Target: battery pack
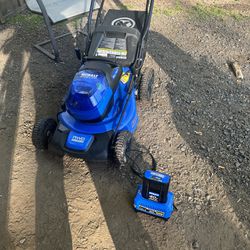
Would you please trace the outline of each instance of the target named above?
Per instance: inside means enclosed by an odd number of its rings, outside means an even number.
[[[169,186],[171,177],[169,175],[165,174],[155,171],[148,170],[144,173],[143,184],[138,185],[137,193],[134,202],[134,208],[138,211],[143,212],[148,214],[166,219],[170,218],[174,210],[174,194],[171,192],[169,192]]]

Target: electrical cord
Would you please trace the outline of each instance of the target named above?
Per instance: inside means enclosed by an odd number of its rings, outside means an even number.
[[[157,163],[154,157],[147,148],[146,151],[139,150],[133,149],[131,149],[126,152],[126,154],[127,158],[132,161],[132,164],[130,164],[130,167],[133,173],[140,178],[143,179],[144,173],[144,172],[138,165],[135,160],[137,158],[137,156],[141,154],[145,154],[149,155],[152,161],[151,166],[151,170],[155,171],[157,166]],[[127,153],[131,153],[129,152],[137,152],[136,156],[134,157],[135,159],[134,159]],[[174,211],[178,212],[178,209],[174,203],[173,205]],[[135,168],[136,166],[137,168],[137,169]],[[139,169],[141,170],[136,170]]]
[[[133,149],[131,149],[126,152],[127,159],[128,158],[131,162],[130,167],[133,173],[137,176],[142,179],[144,174],[144,173],[143,169],[140,168],[136,162],[136,160],[135,159],[140,155],[146,154],[149,155],[152,161],[151,166],[151,170],[156,170],[157,165],[156,161],[154,157],[147,148],[146,151],[139,150]],[[136,156],[133,158],[128,154],[131,152],[137,152]]]

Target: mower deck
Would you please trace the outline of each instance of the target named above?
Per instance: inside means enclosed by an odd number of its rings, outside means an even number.
[[[70,132],[68,129],[61,125],[62,126],[59,125],[56,130],[49,144],[49,149],[57,154],[64,154],[66,153],[74,157],[81,158],[82,158],[89,161],[107,161],[110,157],[110,145],[113,133],[114,132],[110,131],[105,133],[93,135],[94,139],[87,145],[84,151],[81,147],[72,149],[67,146],[68,139]],[[78,143],[79,146],[82,144]],[[83,133],[81,136],[84,136]],[[78,138],[81,138],[80,135]]]
[[[137,29],[141,34],[142,32],[145,15],[145,11],[141,11],[123,10],[111,10],[113,9],[109,10],[104,19],[103,24],[104,25],[110,26],[111,25],[117,26],[128,27]]]

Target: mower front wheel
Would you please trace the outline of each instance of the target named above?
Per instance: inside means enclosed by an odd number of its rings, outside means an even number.
[[[117,136],[115,143],[115,157],[116,161],[121,165],[119,166],[125,166],[128,161],[127,154],[128,150],[129,150],[132,138],[132,134],[127,131],[123,131],[125,132],[120,132]]]
[[[152,96],[154,80],[154,69],[148,67],[144,69],[142,73],[141,78],[139,85],[138,92],[138,99],[141,100],[147,100],[147,101],[151,100]]]
[[[49,140],[55,131],[57,126],[57,124],[55,120],[51,118],[47,118],[49,119],[42,119],[38,121],[35,125],[33,129],[32,138],[33,145],[38,149],[48,149],[48,146]]]

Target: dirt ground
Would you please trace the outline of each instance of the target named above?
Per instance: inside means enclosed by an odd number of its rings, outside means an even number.
[[[186,13],[179,12],[172,15],[154,14],[148,46],[148,53],[145,65],[153,67],[156,73],[153,102],[138,102],[140,122],[135,138],[138,144],[148,147],[158,161],[158,170],[171,174],[172,178],[171,188],[174,192],[178,210],[168,222],[133,211],[132,203],[138,180],[131,178],[132,174],[124,175],[116,168],[106,165],[87,164],[80,160],[67,156],[60,158],[49,153],[36,151],[31,142],[32,127],[37,119],[49,116],[55,117],[62,99],[75,73],[79,67],[79,63],[74,54],[71,39],[65,39],[60,44],[64,63],[56,64],[31,47],[33,43],[43,40],[46,35],[44,27],[30,20],[24,22],[8,23],[0,26],[0,210],[0,249],[196,249],[250,249],[250,109],[250,19],[237,20],[229,16],[221,18],[208,16],[204,18]],[[245,79],[238,83],[227,63],[233,60],[239,60]],[[250,8],[246,0],[244,9]]]

